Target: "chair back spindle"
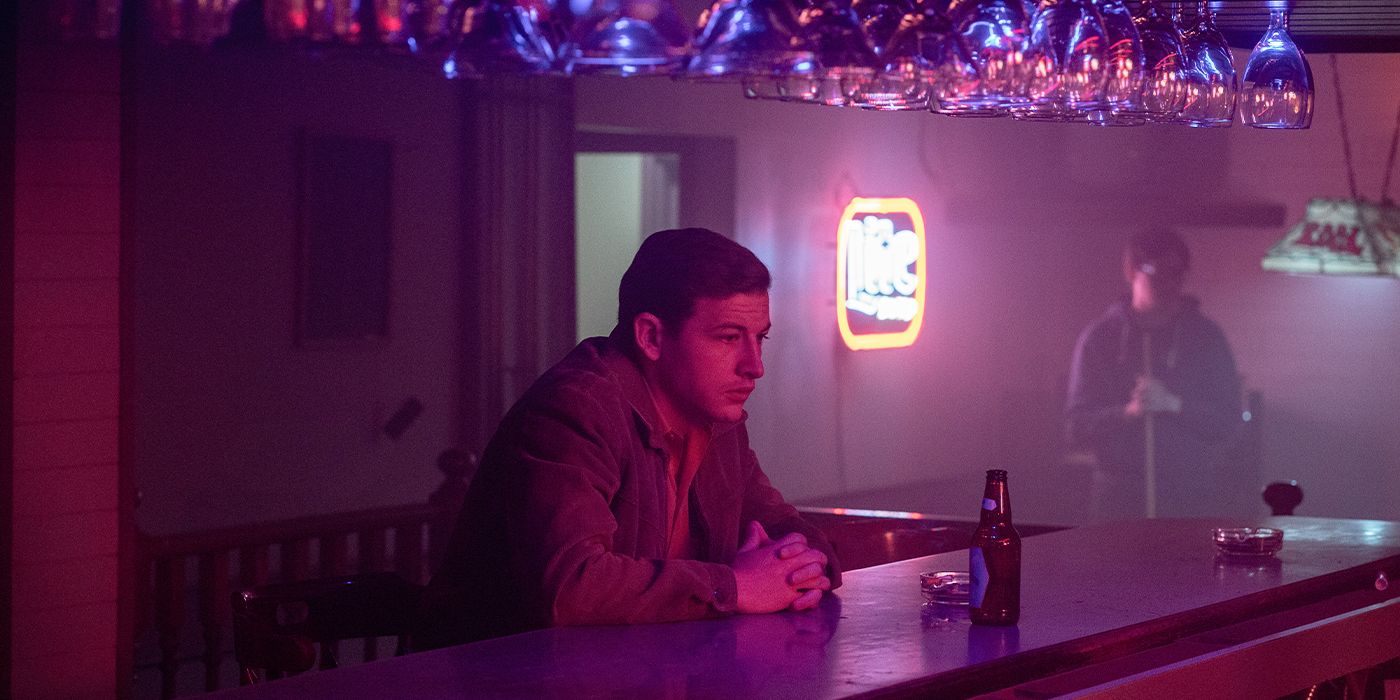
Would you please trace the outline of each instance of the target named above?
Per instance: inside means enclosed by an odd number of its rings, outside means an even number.
[[[369,573],[397,572],[407,585],[423,585],[440,559],[478,459],[469,452],[452,449],[439,456],[438,465],[446,480],[423,503],[298,518],[165,536],[142,535],[140,549],[145,583],[138,593],[142,628],[153,632],[148,654],[159,673],[161,698],[216,689],[232,680],[224,680],[231,627],[235,625],[228,601],[235,590],[240,593],[270,585],[324,578],[344,578]],[[378,636],[400,636],[401,628],[390,635],[357,635],[307,642],[305,637],[284,636],[268,642],[269,657],[284,659],[310,653],[311,665],[331,666],[342,662],[339,640],[365,636],[362,650],[357,642],[348,656],[370,661],[380,656]],[[276,678],[290,672],[297,664],[256,665],[259,677]],[[180,672],[188,662],[203,665],[202,687],[189,687],[188,675]],[[240,668],[240,681],[248,683],[247,668]]]

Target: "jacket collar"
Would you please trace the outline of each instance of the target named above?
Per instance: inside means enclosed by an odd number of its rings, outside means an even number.
[[[667,446],[663,431],[664,423],[657,408],[647,381],[637,362],[626,349],[628,345],[621,334],[620,326],[615,328],[602,345],[599,352],[600,358],[610,374],[616,379],[642,429],[644,439],[649,447],[665,451]],[[718,423],[712,426],[710,431],[712,439],[733,429],[746,420],[748,412],[744,412],[739,421]]]

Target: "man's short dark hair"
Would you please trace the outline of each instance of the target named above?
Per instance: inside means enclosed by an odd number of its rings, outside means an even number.
[[[1129,279],[1142,264],[1151,263],[1158,266],[1167,261],[1180,262],[1179,273],[1189,269],[1191,260],[1189,250],[1185,242],[1173,231],[1166,229],[1152,229],[1135,233],[1130,236],[1124,249],[1124,272]]]
[[[674,330],[690,317],[699,298],[722,299],[738,294],[766,292],[772,283],[769,269],[749,249],[720,234],[704,228],[686,228],[659,231],[646,238],[620,282],[618,321],[626,338],[632,339],[632,322],[638,314],[648,312],[657,316],[667,328]]]

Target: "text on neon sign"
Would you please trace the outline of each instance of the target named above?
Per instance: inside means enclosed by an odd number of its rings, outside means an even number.
[[[846,243],[846,271],[847,277],[845,305],[847,309],[881,320],[911,321],[919,311],[919,305],[914,296],[919,284],[918,275],[909,268],[918,262],[921,248],[918,235],[910,229],[896,230],[892,219],[868,215],[860,219],[843,222],[843,236]]]

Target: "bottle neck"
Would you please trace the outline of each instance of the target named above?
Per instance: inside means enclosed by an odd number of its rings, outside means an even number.
[[[980,516],[981,523],[1009,522],[1011,517],[1011,510],[1007,482],[1003,479],[993,479],[989,478],[986,483]]]
[[[1270,24],[1269,28],[1272,30],[1287,30],[1289,14],[1286,10],[1276,10],[1271,11]]]

